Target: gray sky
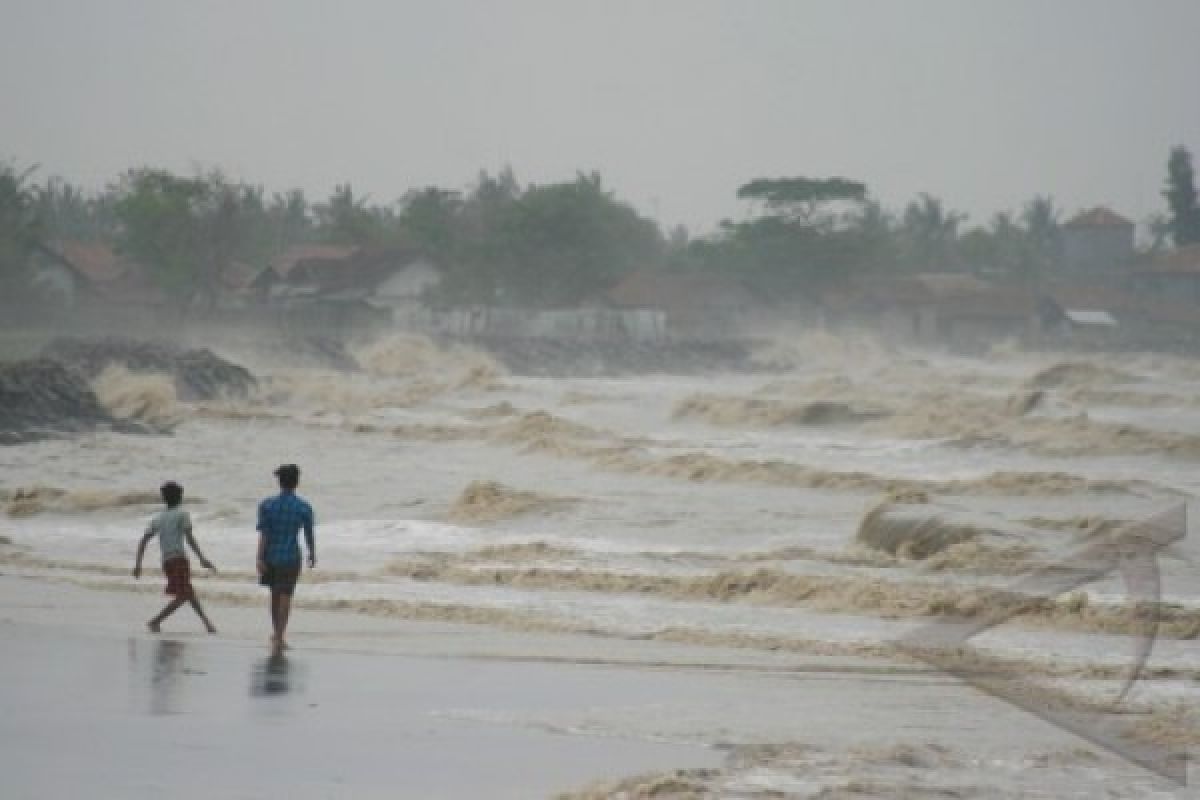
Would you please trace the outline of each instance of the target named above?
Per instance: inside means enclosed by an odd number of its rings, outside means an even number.
[[[0,157],[99,188],[127,166],[146,164],[188,172],[194,165],[215,166],[273,190],[299,186],[318,199],[346,180],[378,201],[390,201],[412,186],[466,187],[480,170],[511,164],[522,183],[569,180],[577,170],[599,170],[618,195],[668,225],[682,222],[699,234],[745,211],[734,195],[738,186],[755,177],[843,175],[864,181],[879,200],[896,208],[920,192],[930,192],[982,223],[996,210],[1018,207],[1035,193],[1050,193],[1067,212],[1104,203],[1138,221],[1164,206],[1160,196],[1169,146],[1183,142],[1200,158],[1200,2],[1196,0],[806,0],[708,2],[699,0],[390,1],[386,0],[0,0],[0,108],[4,109]]]

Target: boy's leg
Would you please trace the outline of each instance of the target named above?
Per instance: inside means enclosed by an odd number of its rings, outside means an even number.
[[[198,599],[193,596],[189,601],[192,607],[204,624],[207,632],[216,634],[217,630],[206,615],[199,602]]]
[[[151,632],[158,633],[162,622],[179,608],[187,601],[183,598],[175,598],[165,606],[159,614],[148,622],[148,627]]]

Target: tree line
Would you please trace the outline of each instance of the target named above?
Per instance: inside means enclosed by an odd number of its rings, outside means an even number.
[[[146,267],[150,278],[182,306],[204,307],[216,297],[222,274],[236,264],[263,266],[292,246],[319,243],[420,252],[446,270],[433,303],[489,303],[551,307],[579,303],[611,286],[629,272],[646,269],[709,270],[735,276],[761,295],[780,298],[815,294],[861,275],[937,271],[972,271],[1014,282],[1036,282],[1053,271],[1062,259],[1061,212],[1049,196],[1034,196],[1017,212],[1000,212],[983,225],[968,226],[966,215],[923,193],[895,212],[873,200],[865,183],[843,177],[752,179],[736,191],[748,210],[742,221],[723,220],[714,234],[693,238],[681,227],[667,231],[606,189],[599,173],[580,173],[567,182],[521,185],[510,169],[481,174],[467,189],[413,188],[394,202],[378,202],[341,184],[326,198],[314,203],[300,190],[272,193],[214,170],[185,176],[149,167],[129,169],[102,191],[88,192],[58,177],[36,182],[36,171],[0,163],[0,297],[25,302],[37,298],[31,269],[54,241],[101,241]],[[1164,193],[1166,211],[1151,222],[1155,247],[1200,242],[1200,216],[1190,152],[1179,146],[1170,151]]]

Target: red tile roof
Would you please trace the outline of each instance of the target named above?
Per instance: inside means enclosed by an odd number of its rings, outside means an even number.
[[[84,279],[94,295],[112,302],[140,304],[158,304],[165,301],[165,293],[149,279],[144,268],[119,254],[108,244],[97,242],[63,241],[52,244],[49,249],[55,253]]]
[[[111,247],[103,243],[64,241],[52,244],[50,248],[79,273],[93,283],[110,282],[118,279],[128,271],[129,264],[119,257]]]
[[[1138,272],[1147,273],[1200,273],[1200,243],[1194,243],[1159,254],[1149,264],[1139,268]]]
[[[311,244],[291,247],[271,261],[271,267],[281,276],[286,277],[298,264],[316,262],[327,264],[350,263],[359,253],[361,248],[357,246]]]
[[[1086,228],[1097,227],[1135,227],[1131,221],[1107,208],[1103,207],[1097,207],[1079,213],[1064,225],[1064,227],[1075,228],[1082,227]]]
[[[689,271],[646,270],[629,274],[606,293],[607,300],[615,306],[623,308],[654,308],[679,312],[695,310],[702,306],[731,308],[745,306],[754,303],[754,297],[740,281],[728,276],[709,272]]]

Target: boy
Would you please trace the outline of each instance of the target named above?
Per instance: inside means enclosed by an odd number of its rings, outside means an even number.
[[[301,552],[297,539],[299,532],[303,531],[308,552],[308,566],[315,569],[316,563],[313,510],[309,504],[295,493],[299,480],[299,468],[293,464],[285,464],[275,470],[280,493],[262,501],[259,506],[257,529],[259,533],[256,561],[260,584],[270,589],[270,613],[273,630],[271,641],[273,647],[278,650],[287,649],[286,634],[292,598],[302,565]]]
[[[180,508],[183,498],[183,488],[175,482],[169,482],[160,487],[160,494],[167,507],[152,518],[139,544],[132,573],[134,578],[140,578],[142,559],[149,540],[158,535],[162,556],[163,571],[167,578],[165,593],[174,597],[147,625],[151,632],[160,633],[160,624],[186,602],[190,604],[200,618],[209,634],[216,633],[216,629],[206,615],[195,596],[190,580],[190,566],[184,545],[188,545],[196,555],[201,566],[216,573],[216,569],[203,555],[193,537],[190,515]]]

